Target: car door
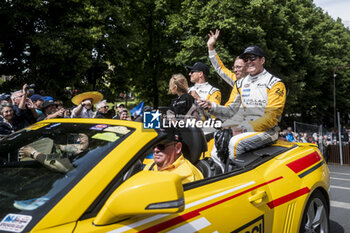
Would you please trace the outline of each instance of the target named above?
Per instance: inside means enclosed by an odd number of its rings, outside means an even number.
[[[164,212],[164,214],[140,214],[130,215],[111,224],[96,224],[96,216],[82,220],[78,222],[74,232],[181,232],[270,232],[273,216],[273,212],[267,205],[269,193],[268,184],[277,180],[266,181],[257,173],[253,170],[247,171],[241,170],[234,173],[227,174],[183,185],[184,191],[178,189],[184,193],[185,205],[183,212],[170,214]],[[150,195],[142,195],[142,191],[138,198],[133,198],[131,194],[129,204],[131,209],[139,202],[151,199]],[[162,191],[162,188],[155,187],[154,194]],[[155,174],[154,178],[150,178],[149,182],[156,182],[157,178]],[[107,201],[105,205],[109,205]],[[121,186],[116,189],[122,188]]]
[[[234,173],[222,175],[213,179],[217,181],[191,189],[185,190],[186,210],[186,216],[194,216],[182,226],[173,226],[181,230],[176,232],[193,232],[197,231],[212,232],[270,232],[271,226],[273,219],[273,211],[266,205],[269,200],[270,193],[267,182],[257,173],[253,170],[246,171],[242,170]],[[182,231],[183,228],[187,231]]]

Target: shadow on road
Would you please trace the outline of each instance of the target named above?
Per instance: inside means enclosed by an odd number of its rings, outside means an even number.
[[[332,220],[330,220],[330,233],[345,233],[344,228],[336,222]]]

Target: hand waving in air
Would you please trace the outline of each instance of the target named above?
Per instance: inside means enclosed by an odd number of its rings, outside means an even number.
[[[209,35],[208,33],[209,38],[207,42],[208,48],[210,50],[214,50],[214,46],[216,42],[217,38],[218,39],[220,32],[220,30],[218,29],[216,29],[215,34],[211,31],[210,31]]]

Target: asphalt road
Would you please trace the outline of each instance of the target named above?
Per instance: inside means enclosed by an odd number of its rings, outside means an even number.
[[[331,233],[350,233],[350,166],[328,165],[330,170],[330,185],[331,183],[330,190],[331,206],[330,213],[330,225]]]

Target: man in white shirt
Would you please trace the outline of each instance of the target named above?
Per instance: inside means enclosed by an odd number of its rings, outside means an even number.
[[[94,118],[93,105],[97,103],[103,99],[103,95],[100,92],[94,91],[90,92],[85,92],[73,97],[72,102],[78,106],[74,108],[72,112],[72,118]]]

